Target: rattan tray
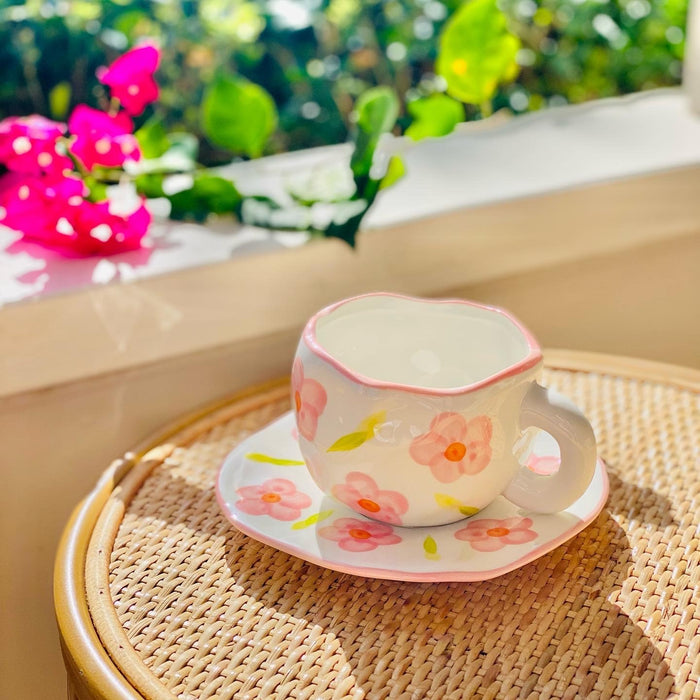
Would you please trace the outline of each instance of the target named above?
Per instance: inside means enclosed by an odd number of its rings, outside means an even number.
[[[544,381],[574,399],[592,420],[611,481],[610,500],[595,522],[572,540],[518,571],[485,582],[416,584],[366,579],[323,569],[266,546],[236,531],[219,511],[212,486],[221,460],[240,440],[288,409],[288,392],[285,384],[266,388],[211,409],[170,434],[153,441],[145,454],[132,454],[113,466],[72,520],[59,553],[56,580],[57,610],[73,697],[145,698],[535,698],[614,697],[633,698],[700,697],[699,512],[697,373],[667,369],[662,366],[569,354],[549,357]]]

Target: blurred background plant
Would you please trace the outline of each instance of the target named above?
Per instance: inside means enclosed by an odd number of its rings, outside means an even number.
[[[386,0],[0,0],[0,117],[38,113],[63,121],[77,104],[104,105],[104,90],[95,73],[144,38],[155,39],[163,55],[157,78],[161,88],[159,101],[137,120],[142,151],[149,162],[140,174],[141,191],[152,196],[162,194],[162,173],[192,169],[195,160],[208,167],[269,154],[352,141],[356,145],[351,165],[353,181],[342,199],[361,203],[346,211],[339,226],[326,222],[320,230],[353,241],[353,230],[381,186],[401,176],[401,160],[384,158],[390,172],[370,171],[375,150],[384,131],[417,139],[449,133],[459,121],[479,119],[503,108],[518,113],[677,84],[680,80],[688,0],[497,0]],[[174,216],[204,218],[210,211],[242,211],[238,196],[201,172],[198,184],[172,203]],[[285,228],[311,228],[311,214],[298,215],[334,194],[317,197],[292,192],[298,217],[276,216]],[[265,225],[281,205],[262,196],[248,208],[251,219]]]

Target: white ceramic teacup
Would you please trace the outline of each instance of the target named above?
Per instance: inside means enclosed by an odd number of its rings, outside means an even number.
[[[523,508],[541,513],[565,510],[587,489],[596,463],[595,437],[588,421],[572,404],[535,383],[543,359],[535,338],[516,319],[504,310],[459,300],[426,300],[379,293],[350,298],[325,308],[308,321],[298,347],[292,372],[292,403],[296,416],[300,448],[314,481],[326,493],[368,517],[398,525],[429,526],[451,523],[479,511],[501,494]],[[561,463],[558,472],[543,476],[521,465],[516,456],[522,454],[525,428],[534,427],[547,431],[560,443]]]

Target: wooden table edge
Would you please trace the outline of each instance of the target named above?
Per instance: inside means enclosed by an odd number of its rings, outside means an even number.
[[[100,697],[106,700],[134,700],[142,697],[119,669],[104,648],[91,618],[86,598],[85,569],[86,556],[95,525],[112,492],[122,480],[148,452],[167,441],[171,436],[194,425],[203,419],[229,406],[235,407],[235,413],[252,410],[258,402],[256,395],[268,391],[265,401],[269,401],[269,391],[275,389],[281,399],[287,391],[289,381],[287,377],[253,387],[217,401],[171,423],[143,440],[138,446],[113,463],[104,473],[93,490],[75,509],[63,532],[56,555],[54,574],[54,602],[64,660],[69,671],[69,683],[78,700]],[[545,350],[545,364],[548,368],[597,373],[664,383],[695,391],[700,390],[700,371],[692,368],[629,357],[558,349]],[[198,429],[192,439],[202,431]]]

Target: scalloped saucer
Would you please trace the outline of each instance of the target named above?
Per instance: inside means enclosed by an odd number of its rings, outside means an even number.
[[[228,455],[220,469],[216,486],[217,498],[225,515],[240,530],[251,537],[300,558],[336,571],[369,577],[406,581],[479,581],[499,576],[533,561],[574,536],[591,523],[603,508],[609,488],[605,464],[598,460],[593,480],[584,494],[568,509],[560,513],[544,515],[524,511],[501,496],[476,515],[449,525],[411,528],[379,524],[355,512],[321,492],[309,475],[297,444],[294,416],[289,412],[247,439]],[[546,473],[558,465],[558,450],[552,438],[540,432],[535,439],[528,464],[535,471]]]

